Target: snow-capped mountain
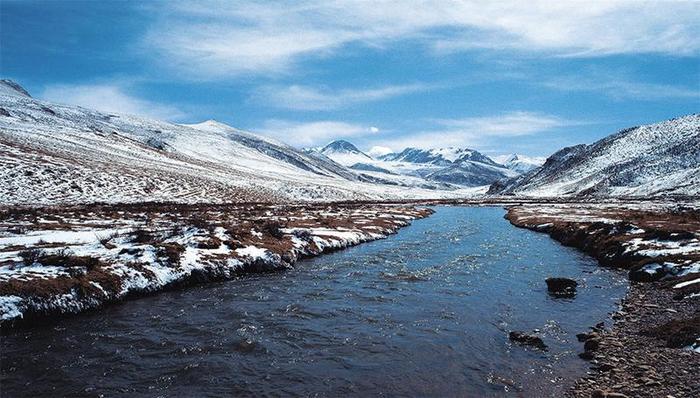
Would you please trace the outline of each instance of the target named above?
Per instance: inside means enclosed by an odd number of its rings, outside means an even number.
[[[429,191],[415,188],[407,189],[374,181],[346,168],[319,154],[309,154],[280,142],[236,129],[218,122],[209,121],[193,125],[181,125],[135,116],[100,112],[80,107],[63,105],[33,99],[18,84],[3,80],[0,84],[0,203],[49,203],[164,201],[194,202],[322,200],[340,200],[420,197],[443,197],[459,195],[456,191]]]
[[[429,149],[407,148],[399,153],[392,153],[381,156],[380,160],[424,164],[431,164],[439,166],[448,166],[465,161],[473,161],[495,166],[499,165],[486,156],[474,150],[463,148],[446,147],[448,148]]]
[[[517,174],[475,150],[450,147],[446,148],[430,149],[407,148],[399,153],[391,153],[374,158],[363,152],[350,142],[343,140],[336,140],[321,148],[307,149],[307,153],[319,153],[358,172],[361,179],[384,184],[420,187],[430,189],[455,189],[461,187],[472,187],[488,185],[499,179],[513,177]]]
[[[407,148],[398,153],[392,153],[381,156],[371,164],[375,167],[390,171],[394,174],[416,176],[432,182],[472,187],[488,185],[500,179],[514,177],[517,173],[495,162],[488,157],[475,150],[464,148],[447,147],[434,149]]]
[[[589,145],[579,145],[562,149],[548,158],[544,165],[513,179],[497,182],[490,187],[489,194],[510,194],[541,197],[580,196],[625,196],[642,197],[676,195],[700,195],[700,115],[693,114],[659,123],[625,129]]]
[[[373,160],[370,156],[361,151],[348,141],[342,140],[337,140],[330,143],[318,151],[320,153],[340,164],[349,167],[359,163],[364,163]]]
[[[527,172],[544,164],[546,160],[546,157],[530,157],[519,154],[512,154],[508,155],[496,156],[493,160],[509,169],[521,174]]]

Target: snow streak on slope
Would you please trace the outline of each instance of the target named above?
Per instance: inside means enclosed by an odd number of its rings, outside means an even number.
[[[16,84],[2,81],[0,85],[0,203],[58,203],[163,201],[202,202],[318,200],[338,200],[457,196],[459,192],[417,190],[362,182],[356,173],[324,157],[308,154],[279,142],[241,131],[213,121],[188,126],[121,114],[109,114],[73,106],[60,105],[33,99]]]
[[[541,197],[588,195],[595,196],[631,196],[642,197],[672,195],[678,196],[687,195],[700,196],[700,115],[693,114],[655,124],[626,129],[590,145],[580,145],[562,149],[550,157],[543,166],[514,179],[493,184],[489,192],[493,194],[512,194]]]

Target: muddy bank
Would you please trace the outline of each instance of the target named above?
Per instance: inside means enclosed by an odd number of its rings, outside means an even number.
[[[664,396],[687,397],[700,395],[697,371],[700,367],[700,269],[700,212],[695,208],[676,206],[661,206],[655,209],[640,209],[617,205],[580,204],[576,205],[528,205],[510,207],[506,217],[513,225],[546,233],[563,244],[582,250],[599,260],[601,265],[625,269],[632,283],[631,288],[619,311],[613,314],[614,324],[611,329],[605,329],[600,325],[581,335],[582,349],[581,357],[591,362],[591,372],[577,382],[567,394],[573,397],[653,397]]]
[[[273,271],[291,267],[298,259],[386,237],[415,219],[426,217],[433,212],[429,209],[404,206],[359,204],[284,206],[262,205],[186,205],[147,203],[126,205],[100,205],[34,208],[9,207],[0,209],[0,327],[4,329],[42,322],[54,317],[77,313],[131,297],[189,284],[231,278],[248,273]]]

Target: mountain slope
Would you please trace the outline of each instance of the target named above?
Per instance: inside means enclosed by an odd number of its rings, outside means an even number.
[[[62,203],[160,201],[200,202],[262,201],[285,202],[293,200],[339,200],[417,197],[442,197],[458,193],[418,190],[363,182],[358,174],[324,157],[306,153],[279,142],[235,129],[213,121],[187,126],[127,115],[104,113],[79,107],[56,104],[33,99],[16,84],[2,80],[0,84],[0,204],[33,203],[57,204]]]
[[[659,123],[625,129],[590,145],[580,145],[562,149],[547,159],[543,166],[513,179],[495,183],[489,190],[489,194],[511,194],[540,197],[569,196],[629,196],[642,197],[672,195],[700,195],[700,115],[693,114]]]

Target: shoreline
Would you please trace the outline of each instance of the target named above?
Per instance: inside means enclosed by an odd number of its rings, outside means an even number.
[[[596,258],[601,266],[627,270],[630,281],[630,288],[620,305],[620,309],[612,314],[613,325],[609,330],[597,325],[578,336],[582,344],[580,358],[590,361],[591,369],[588,374],[578,379],[567,393],[567,397],[679,397],[700,395],[700,385],[692,369],[700,369],[700,354],[700,340],[695,340],[700,334],[700,282],[700,212],[696,209],[666,209],[642,210],[616,206],[588,204],[574,206],[544,204],[538,205],[509,206],[506,218],[515,226],[547,234],[564,245],[574,247]]]
[[[372,205],[314,205],[292,206],[256,205],[166,205],[158,204],[110,205],[102,204],[49,209],[13,208],[5,210],[0,218],[0,226],[9,233],[0,237],[0,330],[5,332],[15,328],[47,323],[53,319],[99,308],[105,305],[172,288],[211,281],[231,279],[244,274],[271,272],[288,268],[301,259],[387,237],[415,220],[429,216],[433,211],[427,208],[378,204]]]

